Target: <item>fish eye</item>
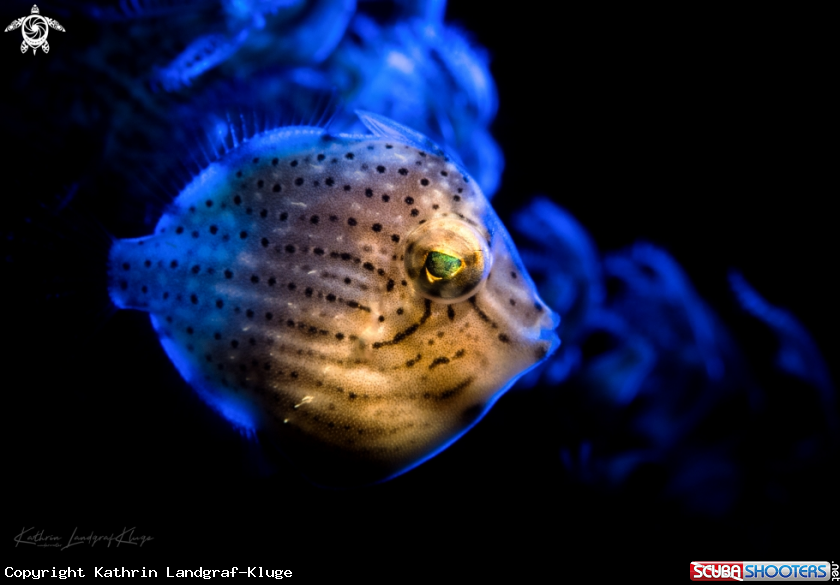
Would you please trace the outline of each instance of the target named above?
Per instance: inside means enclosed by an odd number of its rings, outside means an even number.
[[[462,301],[478,292],[489,274],[492,263],[492,258],[486,241],[476,229],[465,221],[449,218],[437,218],[418,226],[406,239],[404,254],[405,270],[416,292],[433,301],[450,304]]]
[[[428,279],[433,282],[443,279],[448,279],[452,278],[462,269],[464,264],[461,258],[439,251],[430,251],[426,257],[425,267]]]

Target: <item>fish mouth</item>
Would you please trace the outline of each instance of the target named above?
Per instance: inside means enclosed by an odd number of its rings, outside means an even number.
[[[542,302],[544,308],[538,324],[540,331],[538,339],[545,344],[545,353],[541,358],[546,359],[558,349],[561,343],[557,330],[561,322],[561,316]]]

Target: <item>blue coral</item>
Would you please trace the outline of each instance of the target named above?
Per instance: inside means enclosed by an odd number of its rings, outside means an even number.
[[[731,512],[748,491],[745,469],[756,462],[743,460],[756,433],[761,433],[767,417],[788,408],[789,400],[762,391],[734,337],[713,310],[703,301],[675,259],[663,249],[642,241],[624,250],[600,256],[585,231],[562,207],[539,197],[513,218],[523,244],[522,256],[544,299],[566,318],[561,326],[562,348],[522,383],[546,391],[562,430],[556,437],[562,463],[575,478],[592,486],[623,490],[648,469],[657,469],[666,475],[662,493],[694,511],[719,515]],[[769,478],[782,470],[803,470],[837,449],[836,391],[830,381],[827,367],[810,335],[790,313],[769,304],[736,272],[729,277],[735,296],[743,309],[766,324],[778,341],[777,368],[805,383],[806,390],[787,383],[784,394],[808,393],[816,398],[817,410],[798,411],[816,423],[805,437],[790,437],[789,447],[798,444],[803,448],[794,456],[772,455],[760,464]]]

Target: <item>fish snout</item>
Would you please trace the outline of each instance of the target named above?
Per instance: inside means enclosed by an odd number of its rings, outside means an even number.
[[[550,356],[560,346],[561,341],[557,331],[561,321],[560,315],[547,306],[543,301],[539,299],[534,303],[539,313],[536,325],[539,331],[538,336],[538,356],[544,352],[540,359],[544,359]]]

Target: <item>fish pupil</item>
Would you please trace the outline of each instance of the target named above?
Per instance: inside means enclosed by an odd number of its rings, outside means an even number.
[[[460,269],[462,265],[462,261],[458,258],[438,251],[432,251],[426,256],[425,267],[429,275],[436,279],[447,279],[453,277]]]

